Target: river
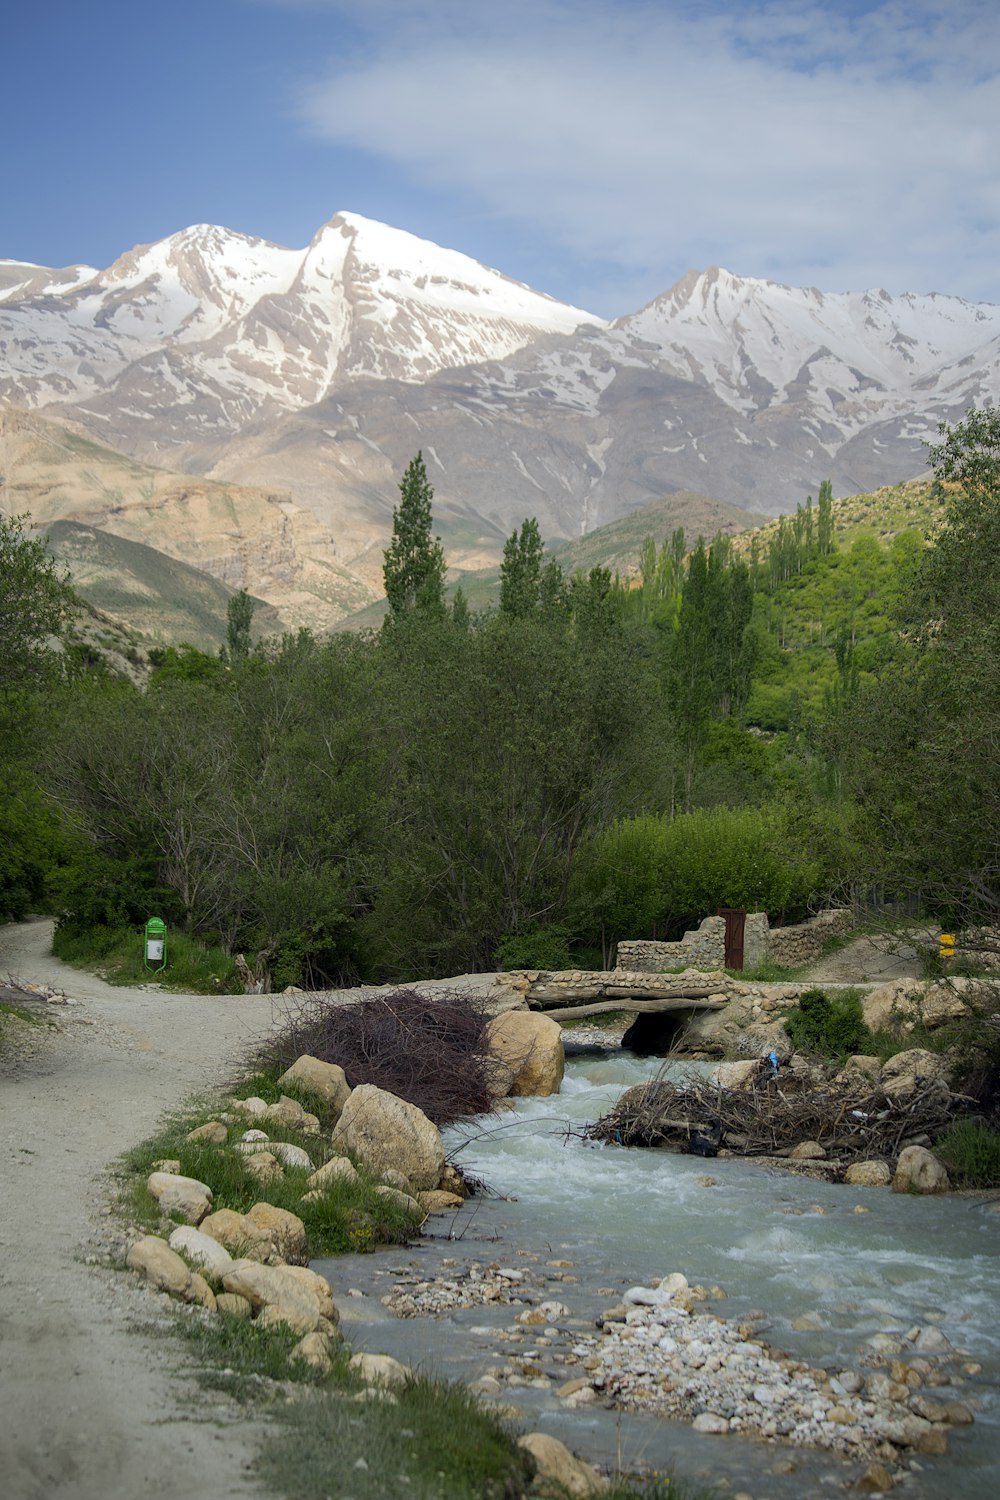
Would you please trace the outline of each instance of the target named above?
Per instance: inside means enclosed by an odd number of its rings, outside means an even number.
[[[730,1157],[707,1160],[660,1151],[597,1146],[583,1139],[582,1126],[603,1114],[625,1088],[658,1072],[661,1062],[615,1051],[570,1057],[561,1093],[550,1098],[518,1100],[513,1111],[455,1126],[444,1134],[449,1155],[504,1197],[479,1195],[454,1215],[434,1216],[421,1239],[407,1250],[321,1262],[344,1312],[345,1333],[357,1347],[388,1353],[435,1374],[472,1381],[493,1371],[515,1352],[555,1377],[546,1385],[505,1387],[501,1399],[520,1408],[525,1423],[550,1432],[595,1462],[666,1469],[761,1500],[800,1500],[834,1492],[859,1470],[831,1454],[696,1432],[683,1423],[594,1405],[568,1410],[553,1388],[582,1369],[553,1363],[553,1356],[594,1329],[594,1319],[629,1287],[680,1270],[693,1283],[724,1288],[728,1299],[710,1304],[721,1316],[738,1320],[757,1310],[767,1316],[758,1325],[769,1344],[824,1369],[856,1368],[864,1339],[935,1323],[967,1360],[981,1363],[983,1372],[942,1393],[978,1407],[974,1426],[952,1429],[949,1456],[916,1458],[900,1492],[925,1500],[994,1500],[1000,1463],[1000,1284],[997,1246],[1000,1217],[978,1196],[917,1197],[812,1181]],[[438,1317],[395,1318],[379,1301],[393,1284],[451,1274],[471,1261],[528,1269],[569,1311],[563,1341],[527,1338],[514,1349],[503,1341],[518,1307],[464,1308]]]

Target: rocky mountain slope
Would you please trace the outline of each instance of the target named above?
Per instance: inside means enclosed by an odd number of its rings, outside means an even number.
[[[290,250],[212,226],[198,226],[122,256],[107,270],[73,267],[55,270],[0,261],[0,396],[77,428],[138,460],[271,495],[264,509],[223,524],[214,506],[187,504],[185,558],[223,578],[219,546],[270,556],[276,535],[297,529],[295,551],[312,580],[303,591],[303,610],[328,587],[324,624],[376,595],[399,474],[421,448],[436,492],[435,518],[453,564],[466,569],[492,567],[510,530],[534,514],[547,538],[578,538],[674,491],[696,491],[765,515],[791,510],[829,476],[838,495],[910,478],[926,467],[922,441],[973,403],[1000,398],[1000,308],[951,297],[805,291],[713,270],[690,274],[644,308],[611,324],[551,300],[459,254],[350,214],[337,214],[303,250]],[[238,581],[278,603],[265,566]],[[122,532],[110,505],[102,515],[73,518]]]

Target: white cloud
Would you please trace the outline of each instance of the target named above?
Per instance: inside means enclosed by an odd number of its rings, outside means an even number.
[[[512,0],[502,9],[450,0],[284,0],[334,11],[354,28],[357,44],[349,55],[331,59],[303,90],[299,110],[310,131],[336,145],[360,150],[403,170],[410,181],[452,196],[593,269],[603,262],[606,288],[646,285],[651,296],[688,268],[717,262],[742,273],[835,289],[881,284],[892,290],[943,291],[1000,301],[1000,188],[994,134],[1000,111],[1000,17],[990,0],[937,4],[689,3]]]

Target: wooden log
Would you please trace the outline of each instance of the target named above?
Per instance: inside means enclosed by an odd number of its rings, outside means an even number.
[[[708,991],[701,991],[689,996],[652,1000],[618,999],[606,1000],[585,1005],[561,1007],[555,1010],[544,1010],[532,1012],[557,1020],[581,1019],[593,1015],[612,1012],[643,1013],[662,1013],[681,1010],[710,1010],[721,1009],[728,1002],[708,999]]]

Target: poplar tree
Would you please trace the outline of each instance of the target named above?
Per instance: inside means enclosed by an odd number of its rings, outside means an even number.
[[[433,490],[428,480],[422,455],[419,451],[410,462],[399,484],[400,502],[393,512],[393,536],[384,555],[383,578],[391,615],[396,618],[415,609],[433,613],[442,613],[445,569],[444,551],[440,538],[431,536]]]
[[[515,530],[505,543],[500,573],[500,612],[507,615],[521,617],[533,612],[539,604],[541,588],[543,547],[536,518],[525,518],[519,533]]]

